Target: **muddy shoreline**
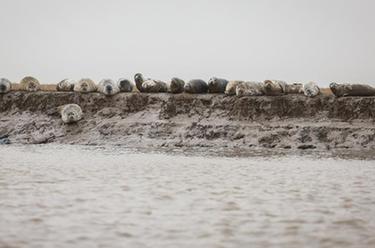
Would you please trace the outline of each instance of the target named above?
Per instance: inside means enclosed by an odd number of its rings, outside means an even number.
[[[300,95],[249,97],[241,97],[210,94],[199,95],[181,94],[174,95],[169,94],[122,93],[109,98],[99,93],[83,94],[72,92],[11,92],[0,96],[0,140],[6,140],[14,144],[38,144],[45,143],[95,145],[112,145],[147,148],[184,148],[195,147],[243,149],[324,150],[346,149],[361,150],[373,150],[375,146],[375,97],[353,97],[337,98],[323,95],[314,98],[310,98]],[[67,125],[62,122],[57,111],[58,106],[69,103],[75,103],[80,105],[84,113],[84,118],[76,124]]]

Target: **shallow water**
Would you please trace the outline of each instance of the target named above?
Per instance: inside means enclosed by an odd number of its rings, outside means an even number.
[[[264,247],[272,246],[285,247],[375,247],[375,161],[347,160],[328,158],[316,159],[312,156],[275,156],[225,157],[184,155],[160,153],[144,153],[116,148],[104,148],[73,146],[0,146],[0,246],[23,247]]]

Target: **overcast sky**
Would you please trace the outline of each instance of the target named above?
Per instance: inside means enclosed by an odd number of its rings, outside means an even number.
[[[198,78],[207,79],[212,76],[223,77],[229,79],[261,80],[268,79],[282,79],[290,81],[316,81],[325,86],[331,81],[344,82],[365,82],[375,84],[375,0],[188,0],[128,0],[0,0],[0,77],[5,77],[15,82],[20,80],[24,75],[32,75],[38,78],[44,83],[54,83],[64,78],[78,79],[82,77],[90,77],[94,79],[127,77],[131,79],[136,72],[142,72],[148,77],[166,80],[174,76],[178,76],[184,79]]]

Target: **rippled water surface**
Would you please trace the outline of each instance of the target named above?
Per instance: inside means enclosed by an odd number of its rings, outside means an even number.
[[[375,247],[375,161],[346,160],[325,158],[282,156],[260,156],[231,158],[199,155],[195,156],[161,153],[142,153],[114,148],[103,149],[75,146],[0,146],[0,246],[21,247],[264,247],[272,246],[285,247]]]

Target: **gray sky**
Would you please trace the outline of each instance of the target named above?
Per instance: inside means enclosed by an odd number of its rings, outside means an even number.
[[[375,84],[375,1],[371,0],[184,0],[132,0],[0,0],[1,13],[0,18],[1,37],[0,42],[0,77],[5,77],[18,82],[24,75],[34,75],[44,83],[54,83],[64,78],[78,79],[82,77],[90,77],[94,79],[127,77],[131,79],[136,72],[142,72],[149,77],[166,80],[174,76],[178,76],[184,79],[198,78],[207,79],[213,75],[230,79],[262,80],[267,79],[282,79],[292,81],[316,81],[325,86],[331,81],[344,82],[365,82]]]

